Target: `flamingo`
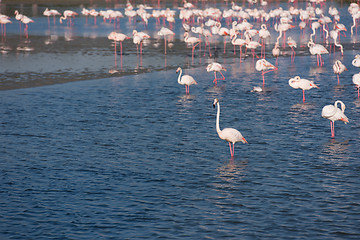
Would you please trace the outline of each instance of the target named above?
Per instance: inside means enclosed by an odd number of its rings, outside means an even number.
[[[218,99],[214,99],[213,105],[214,109],[217,104],[216,128],[216,130],[220,139],[227,141],[229,144],[229,145],[231,156],[232,159],[234,156],[234,144],[237,142],[248,143],[246,140],[239,131],[233,128],[225,128],[222,130],[221,130],[219,125],[220,111],[220,106],[219,101]],[[231,145],[232,142],[232,147]]]
[[[218,27],[218,34],[224,38],[224,54],[226,51],[226,36],[229,36],[230,34],[230,30],[228,28],[222,27],[221,28],[221,24],[219,21],[216,26]]]
[[[319,88],[314,82],[306,79],[302,79],[298,76],[294,77],[289,80],[289,84],[292,88],[297,89],[299,88],[302,89],[303,93],[303,103],[305,103],[305,90],[309,90],[313,88]]]
[[[71,26],[72,24],[72,17],[74,17],[79,14],[75,12],[70,10],[66,10],[63,12],[63,16],[61,16],[59,22],[60,20],[60,24],[62,24],[62,20],[67,20],[69,18],[70,20],[69,22]]]
[[[139,51],[139,44],[140,46],[140,55],[142,55],[142,45],[143,39],[146,39],[151,37],[147,34],[143,32],[138,32],[137,30],[133,30],[133,43],[136,44],[137,48],[137,55]]]
[[[360,98],[360,91],[359,93],[360,85],[360,72],[358,73],[353,75],[352,80],[355,85],[356,85],[358,92],[358,98]]]
[[[291,61],[294,62],[296,52],[295,54],[295,52],[294,48],[297,48],[297,45],[295,40],[294,40],[290,37],[288,37],[287,42],[287,43],[292,50],[291,57]]]
[[[89,11],[89,15],[93,16],[94,18],[94,25],[96,25],[96,18],[99,14],[99,12],[94,9],[92,9]]]
[[[339,60],[336,60],[333,66],[333,70],[336,75],[337,73],[337,77],[338,83],[339,85],[339,75],[345,71],[347,71],[347,69],[345,65]]]
[[[343,55],[343,48],[342,44],[339,43],[337,39],[338,37],[339,35],[340,37],[339,30],[335,29],[337,30],[334,30],[330,31],[330,37],[333,39],[334,43],[334,54],[335,52],[335,46],[339,47],[341,52],[341,55]]]
[[[231,37],[232,41],[230,42],[235,46],[239,46],[240,57],[240,61],[241,63],[242,47],[242,46],[246,44],[246,41],[243,39],[237,38],[237,33],[234,33]],[[235,55],[235,52],[234,53]]]
[[[226,70],[220,63],[214,62],[212,63],[210,63],[207,67],[206,69],[208,73],[209,72],[213,71],[214,73],[215,79],[212,81],[216,84],[214,85],[217,86],[217,80],[225,80],[225,78],[223,74],[221,72],[222,70],[226,71]],[[218,72],[222,75],[223,79],[222,77],[221,79],[216,77],[216,72]]]
[[[360,67],[360,54],[357,54],[353,60],[352,63],[352,65],[356,67]]]
[[[260,38],[262,42],[261,53],[261,58],[264,54],[264,59],[265,57],[265,41],[266,39],[271,37],[269,30],[267,30],[267,28],[265,24],[263,24],[262,23],[261,28],[259,31],[259,38]]]
[[[184,41],[189,44],[189,42],[192,46],[192,61],[194,57],[194,51],[196,46],[200,43],[200,39],[195,37],[189,37],[189,33],[187,32],[185,32],[184,35]]]
[[[50,17],[53,16],[54,22],[54,26],[55,24],[55,16],[57,15],[61,15],[58,11],[54,9],[50,9],[50,11],[47,7],[42,14],[48,18],[48,26],[50,26]]]
[[[323,66],[324,62],[321,56],[323,54],[327,54],[329,53],[327,49],[323,46],[319,44],[315,44],[310,38],[310,41],[308,43],[309,50],[312,55],[317,55],[317,66]]]
[[[255,50],[256,48],[261,46],[261,44],[255,41],[252,41],[249,33],[247,31],[245,35],[246,39],[246,49],[251,49],[253,57],[253,61],[254,60],[255,54]]]
[[[25,16],[22,14],[20,14],[18,10],[15,10],[14,15],[15,13],[15,19],[19,21],[20,33],[21,31],[21,19]]]
[[[278,57],[280,54],[279,44],[280,43],[276,42],[274,48],[272,49],[272,53],[275,58],[276,56],[276,63],[275,63],[277,66],[278,62]]]
[[[24,16],[21,20],[21,21],[25,26],[24,30],[26,37],[27,39],[28,37],[28,24],[34,22],[33,20],[26,16]]]
[[[166,36],[173,35],[175,35],[175,33],[171,30],[165,27],[162,27],[158,33],[156,33],[160,36],[164,36],[165,51],[165,55],[167,54],[167,50],[165,49],[167,49]]]
[[[330,120],[331,128],[331,137],[333,138],[335,137],[335,133],[334,122],[338,120],[342,121],[346,124],[350,122],[344,113],[345,109],[345,105],[342,101],[338,100],[336,101],[335,101],[334,105],[327,105],[323,107],[321,116],[324,118],[328,119]],[[337,106],[340,102],[341,108],[340,110]]]
[[[121,58],[122,61],[122,43],[125,39],[129,39],[131,38],[126,35],[121,33],[112,32],[108,35],[108,39],[111,40],[115,41],[114,42],[115,48],[115,66],[116,64],[116,51],[117,53],[116,48],[117,42],[120,42]],[[121,64],[122,66],[122,62],[121,60]]]
[[[0,15],[0,20],[2,35],[3,36],[5,37],[6,35],[6,24],[12,23],[9,19],[9,17],[4,15]]]
[[[176,71],[176,73],[180,72],[179,76],[178,77],[178,83],[182,85],[185,85],[186,93],[187,94],[189,94],[189,86],[194,84],[196,85],[197,83],[192,76],[188,75],[183,75],[182,77],[182,69],[183,68],[179,67],[178,68]]]
[[[277,68],[272,64],[266,60],[265,59],[261,59],[256,62],[256,66],[255,66],[257,71],[261,71],[262,73],[263,82],[263,86],[265,85],[264,74],[268,73],[269,72],[277,70]]]

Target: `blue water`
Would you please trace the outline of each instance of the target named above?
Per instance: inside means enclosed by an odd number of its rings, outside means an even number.
[[[184,87],[177,83],[176,68],[123,77],[115,76],[94,81],[90,73],[88,80],[33,88],[1,91],[0,98],[1,159],[0,164],[0,239],[231,239],[360,239],[360,233],[360,136],[360,101],[350,77],[359,71],[350,62],[359,51],[348,43],[342,58],[339,53],[324,56],[325,66],[316,68],[316,58],[307,52],[297,55],[294,63],[290,63],[290,55],[279,57],[279,70],[265,75],[265,92],[251,92],[253,86],[262,86],[262,74],[256,71],[252,59],[248,56],[240,65],[238,56],[215,59],[226,65],[225,80],[218,82],[218,88],[212,84],[213,74],[205,71],[207,60],[203,59],[202,65],[182,64],[185,73],[193,76],[199,84],[190,86],[190,95],[186,95]],[[212,105],[214,98],[219,98],[221,107],[220,128],[233,127],[240,131],[250,144],[235,143],[235,158],[231,159],[228,144],[219,138],[215,129],[216,109]],[[341,99],[346,105],[345,114],[349,117],[350,124],[335,122],[335,139],[331,138],[329,121],[321,117],[321,108]],[[297,75],[315,82],[320,88],[306,91],[306,103],[302,103],[302,91],[288,86],[288,80]],[[340,86],[332,69],[332,63],[339,58],[349,70],[340,75]],[[112,60],[110,47],[108,59]],[[274,64],[275,59],[267,58]]]

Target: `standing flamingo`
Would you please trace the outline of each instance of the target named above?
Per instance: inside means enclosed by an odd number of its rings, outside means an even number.
[[[321,56],[323,54],[327,54],[329,53],[327,49],[323,46],[319,44],[315,44],[310,38],[310,41],[308,43],[309,50],[312,55],[317,55],[317,66],[323,66],[324,62]]]
[[[287,43],[292,50],[291,57],[291,62],[294,62],[296,52],[295,54],[295,52],[294,48],[297,48],[297,45],[295,40],[294,40],[290,37],[288,37],[287,42]]]
[[[234,144],[237,142],[248,143],[246,140],[239,131],[233,128],[225,128],[222,130],[221,130],[219,125],[220,111],[220,106],[219,101],[218,99],[214,99],[213,105],[214,109],[216,104],[217,106],[216,126],[216,130],[220,139],[227,141],[229,144],[229,145],[231,156],[232,159],[234,156]],[[232,142],[232,147],[231,145]]]
[[[358,73],[353,75],[352,80],[355,85],[356,85],[358,92],[358,98],[360,98],[360,91],[359,93],[360,85],[360,72]]]
[[[225,80],[225,78],[223,74],[221,72],[222,70],[226,71],[226,70],[220,63],[214,62],[210,64],[206,67],[207,72],[213,71],[214,73],[215,78],[214,78],[213,82],[215,83],[215,86],[217,86],[217,80]],[[216,72],[218,72],[222,75],[223,79],[222,77],[221,79],[216,77]]]
[[[255,66],[257,71],[261,71],[262,73],[263,82],[263,86],[265,85],[264,74],[268,73],[269,72],[277,70],[277,68],[272,64],[266,60],[265,59],[261,59],[256,62],[256,66]]]
[[[276,56],[276,63],[275,63],[277,66],[278,62],[278,58],[280,54],[279,44],[280,43],[276,42],[274,48],[272,49],[272,53],[275,58]]]
[[[318,88],[319,88],[318,86],[313,83],[315,82],[306,79],[302,79],[298,76],[294,77],[289,80],[289,84],[292,88],[297,89],[299,88],[302,89],[303,93],[303,103],[305,103],[305,90],[309,90],[315,87]]]
[[[122,66],[122,43],[125,39],[129,39],[131,38],[126,35],[121,33],[112,32],[108,35],[108,39],[111,40],[115,41],[114,42],[115,48],[115,65],[117,65],[116,59],[117,53],[116,48],[117,42],[120,42],[121,59],[121,68]]]
[[[79,14],[71,10],[66,10],[63,12],[63,16],[61,16],[59,22],[60,20],[60,24],[62,24],[62,20],[66,20],[68,21],[68,25],[73,25],[72,20],[73,16],[75,19],[76,14],[77,15]],[[69,22],[68,20],[69,18]]]
[[[265,59],[265,41],[266,39],[271,37],[269,30],[267,30],[267,28],[265,24],[263,24],[262,23],[261,28],[259,31],[259,38],[260,38],[262,43],[260,44],[262,45],[261,50],[261,58],[263,55]]]
[[[28,37],[28,24],[34,22],[33,20],[26,16],[24,16],[21,20],[21,22],[25,25],[24,32],[27,39]]]
[[[322,112],[322,117],[330,120],[331,128],[331,137],[333,138],[335,137],[335,133],[334,122],[338,120],[340,120],[344,122],[346,124],[350,122],[344,113],[345,109],[345,105],[342,101],[338,100],[333,104],[335,105],[327,105],[323,107]],[[340,109],[336,106],[340,103],[341,105],[341,109]]]
[[[142,55],[142,45],[143,39],[147,39],[151,37],[147,34],[143,32],[138,32],[137,30],[133,30],[133,43],[136,44],[137,50],[137,55],[139,52],[139,44],[140,46],[140,55]]]
[[[179,67],[178,68],[176,71],[176,73],[180,72],[179,76],[178,77],[178,83],[182,85],[185,85],[186,90],[186,94],[189,94],[189,86],[194,84],[196,85],[197,83],[192,76],[188,75],[183,75],[182,77],[182,69],[183,68]]]
[[[340,84],[339,79],[339,75],[345,71],[347,71],[347,69],[345,65],[339,60],[336,60],[333,66],[333,70],[335,74],[337,74],[338,85]]]
[[[195,37],[189,37],[189,33],[187,32],[185,32],[184,35],[184,40],[187,44],[191,44],[192,46],[192,61],[194,57],[194,51],[196,46],[200,43],[200,39]]]
[[[241,63],[242,50],[242,46],[246,44],[246,41],[244,39],[238,38],[237,37],[237,33],[234,33],[231,37],[232,41],[230,42],[235,46],[233,47],[238,46],[239,46],[240,57],[240,61]],[[234,55],[235,53],[235,48],[234,50]]]
[[[5,37],[6,37],[6,24],[12,23],[9,19],[9,17],[5,15],[0,15],[0,20],[1,28],[2,36]]]
[[[157,34],[160,36],[164,36],[165,51],[165,55],[167,54],[167,50],[166,50],[167,48],[166,37],[170,35],[175,35],[175,33],[171,30],[167,28],[164,27],[163,26]]]

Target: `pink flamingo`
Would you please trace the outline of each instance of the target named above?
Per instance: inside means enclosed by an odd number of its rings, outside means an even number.
[[[338,85],[340,84],[339,79],[339,75],[345,71],[347,71],[347,69],[345,65],[339,60],[336,60],[333,66],[333,70],[335,74],[337,74]]]
[[[261,59],[256,62],[256,66],[255,67],[257,71],[261,71],[262,73],[263,82],[263,86],[265,85],[264,74],[265,74],[269,72],[277,70],[277,67],[276,67],[272,64],[266,60],[265,59]]]
[[[208,73],[209,72],[213,71],[214,73],[215,78],[214,78],[213,82],[215,83],[215,86],[217,86],[217,80],[225,80],[225,78],[223,74],[221,72],[222,70],[226,71],[226,70],[220,63],[214,62],[212,63],[210,63],[207,67],[206,69]],[[217,78],[216,76],[216,72],[219,72],[222,76],[222,78]]]
[[[354,74],[352,78],[353,83],[356,85],[358,92],[358,98],[360,98],[360,91],[359,93],[360,85],[360,73],[356,73],[358,74]]]
[[[291,62],[294,62],[296,52],[295,54],[295,52],[294,48],[298,47],[297,46],[296,41],[294,40],[290,37],[288,37],[287,42],[287,43],[292,50],[291,57]]]
[[[34,22],[34,21],[26,16],[24,16],[21,20],[21,22],[25,25],[24,32],[26,36],[27,39],[28,37],[28,24]]]
[[[310,41],[308,43],[309,50],[312,55],[317,55],[317,66],[323,66],[324,62],[321,56],[323,54],[327,54],[329,53],[327,49],[323,46],[319,44],[315,44],[312,40],[311,38]]]
[[[303,101],[305,104],[305,90],[309,90],[313,88],[319,88],[314,82],[306,79],[302,79],[298,76],[294,77],[289,80],[289,84],[292,88],[297,89],[299,88],[302,89],[303,93]]]
[[[73,25],[72,20],[73,16],[75,19],[76,14],[77,15],[79,14],[75,12],[70,10],[66,10],[63,12],[63,16],[60,17],[60,24],[62,24],[62,20],[67,20],[67,22],[69,18],[68,26],[69,25]]]
[[[157,34],[160,36],[164,36],[165,51],[165,55],[167,54],[167,50],[166,50],[167,48],[166,37],[170,35],[172,35],[172,36],[176,34],[171,30],[167,28],[164,27],[163,26]]]
[[[192,61],[194,57],[194,51],[196,46],[200,43],[200,39],[195,37],[189,37],[189,33],[187,32],[185,32],[184,35],[184,41],[187,43],[192,45]]]
[[[6,24],[12,23],[9,19],[9,17],[4,15],[0,15],[0,20],[1,28],[2,36],[5,37],[6,37]]]
[[[346,124],[350,122],[349,121],[347,117],[344,113],[345,109],[345,105],[342,101],[338,100],[333,104],[335,105],[327,105],[323,107],[322,112],[322,117],[330,120],[331,128],[331,137],[334,138],[335,136],[335,131],[334,122],[338,120],[342,121]],[[341,105],[341,109],[340,109],[336,106],[339,104]]]

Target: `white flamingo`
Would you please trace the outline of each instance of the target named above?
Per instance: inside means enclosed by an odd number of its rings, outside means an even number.
[[[357,54],[353,60],[352,63],[352,65],[356,67],[360,67],[360,54]]]
[[[221,130],[219,125],[220,111],[220,106],[219,101],[218,99],[214,99],[213,105],[214,109],[217,104],[217,109],[216,126],[216,130],[220,139],[227,141],[229,144],[230,151],[232,159],[234,156],[234,144],[238,142],[247,143],[248,143],[246,140],[239,131],[233,128],[225,128],[222,130]],[[232,147],[231,145],[232,142]]]
[[[333,66],[333,70],[335,74],[337,74],[338,85],[339,83],[340,85],[339,79],[339,75],[345,71],[347,71],[348,70],[344,64],[339,60],[336,60]]]
[[[213,82],[215,83],[215,86],[217,86],[217,80],[225,80],[225,78],[223,74],[221,72],[222,70],[226,71],[226,70],[220,63],[214,62],[212,63],[210,63],[207,67],[206,69],[208,73],[209,72],[213,71],[214,73],[215,78],[214,78]],[[222,76],[222,78],[221,79],[216,77],[216,72],[219,72]]]
[[[165,56],[167,53],[167,48],[166,37],[168,36],[172,36],[176,34],[171,30],[165,27],[162,27],[157,34],[160,36],[164,36],[165,52]]]
[[[338,100],[336,101],[335,101],[334,105],[327,105],[323,107],[322,112],[322,117],[330,120],[331,128],[331,137],[333,138],[335,137],[335,133],[334,122],[338,120],[343,121],[345,124],[350,122],[344,113],[345,109],[345,105],[342,101]],[[339,104],[341,105],[341,109],[340,109],[336,106]]]
[[[178,70],[177,68],[176,73],[180,72],[179,76],[178,77],[178,83],[182,85],[185,85],[186,90],[186,94],[189,94],[189,86],[194,84],[196,85],[197,83],[192,76],[188,75],[182,75],[182,68],[180,67],[178,67]]]
[[[302,89],[303,93],[303,101],[305,104],[305,90],[309,90],[313,88],[319,88],[314,82],[306,79],[302,79],[298,76],[294,77],[289,80],[289,84],[292,88],[297,89],[299,88]]]
[[[272,64],[266,60],[265,59],[261,59],[256,62],[256,66],[255,66],[257,71],[261,71],[262,73],[263,82],[263,86],[265,85],[264,74],[268,73],[269,72],[277,70],[277,67],[276,67]]]
[[[352,80],[355,85],[356,85],[358,92],[358,98],[360,98],[360,91],[359,93],[360,85],[360,72],[358,73],[353,75]]]

